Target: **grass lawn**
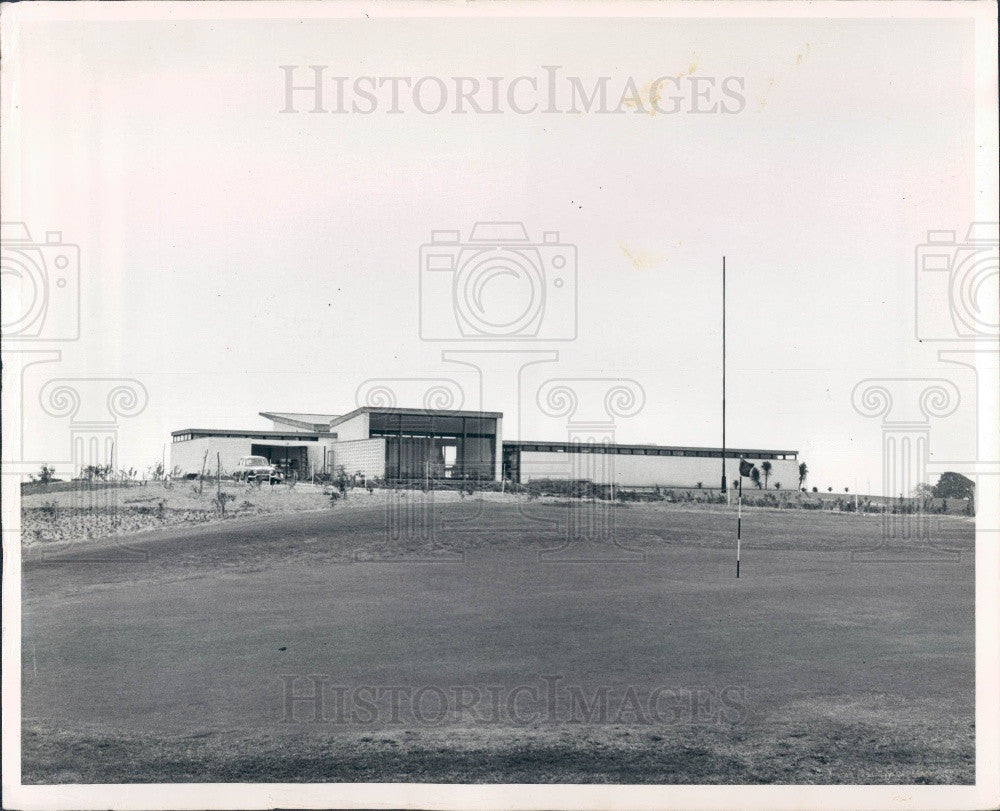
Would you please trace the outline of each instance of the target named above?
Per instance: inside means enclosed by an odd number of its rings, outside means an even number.
[[[56,545],[25,559],[22,649],[24,782],[307,781],[790,783],[971,783],[975,780],[973,523],[957,518],[939,518],[931,530],[935,545],[889,546],[868,562],[850,552],[880,548],[881,518],[838,513],[754,511],[744,515],[743,575],[734,579],[734,515],[722,510],[639,504],[614,509],[614,541],[567,542],[573,527],[590,526],[586,505],[463,501],[434,506],[434,534],[425,532],[426,507],[412,499],[398,508],[262,517],[258,520],[155,531],[126,539],[127,554],[108,542]]]

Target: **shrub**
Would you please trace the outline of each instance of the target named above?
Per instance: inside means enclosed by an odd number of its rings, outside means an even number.
[[[213,501],[217,506],[222,516],[224,517],[226,513],[226,503],[235,500],[235,496],[229,493],[220,490]]]
[[[598,489],[591,480],[534,479],[527,485],[528,492],[536,497],[542,495],[562,496],[578,498],[593,497],[597,495]]]
[[[639,490],[625,489],[618,489],[616,496],[616,500],[627,502],[649,502],[661,500],[659,495],[654,492],[647,492]]]
[[[43,463],[37,476],[33,474],[31,476],[32,481],[36,480],[41,484],[46,485],[55,480],[54,476],[55,472],[55,468]]]

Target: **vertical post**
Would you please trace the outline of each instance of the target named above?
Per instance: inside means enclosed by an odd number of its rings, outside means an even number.
[[[742,473],[739,479],[738,509],[737,540],[736,578],[740,578],[741,535],[741,519],[742,497]]]
[[[217,452],[217,496],[221,496],[221,456],[219,452]],[[220,500],[221,503],[221,497]]]
[[[726,456],[726,269],[725,256],[723,256],[722,271],[722,442],[721,465],[721,492],[728,495],[727,479],[725,462]]]
[[[466,418],[462,416],[462,439],[460,447],[457,450],[457,461],[459,469],[459,477],[465,479],[466,475],[465,460],[466,450],[468,438],[467,435],[467,425]]]
[[[203,487],[208,454],[210,450],[206,449],[203,457],[203,461],[201,469],[201,473],[199,479],[199,494],[203,494]]]

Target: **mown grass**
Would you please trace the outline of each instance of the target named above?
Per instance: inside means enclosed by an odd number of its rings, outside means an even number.
[[[880,519],[854,515],[759,512],[744,515],[743,578],[733,578],[732,516],[719,511],[631,507],[616,511],[613,541],[566,545],[567,511],[552,504],[442,504],[431,534],[392,532],[401,522],[383,509],[266,518],[258,522],[174,529],[129,540],[144,556],[93,560],[88,545],[69,544],[53,555],[25,561],[22,662],[23,768],[25,782],[334,781],[720,783],[971,783],[974,779],[974,588],[971,523],[952,518],[935,525],[934,544],[882,545]],[[286,717],[282,677],[323,673],[337,685],[518,685],[552,673],[580,689],[738,686],[746,696],[742,717],[697,724],[682,722],[475,724],[456,716],[437,726],[400,721],[336,725]],[[857,561],[850,551],[879,547],[892,562]],[[434,564],[443,549],[465,553]]]

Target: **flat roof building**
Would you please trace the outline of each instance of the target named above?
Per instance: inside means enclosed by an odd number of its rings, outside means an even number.
[[[347,473],[393,480],[445,479],[510,480],[524,484],[537,479],[586,479],[596,483],[640,487],[718,487],[723,449],[707,447],[552,441],[502,440],[502,412],[365,406],[343,414],[259,412],[271,422],[271,430],[249,430],[188,428],[172,432],[171,470],[181,475],[197,474],[205,463],[210,471],[220,464],[224,473],[233,471],[242,456],[262,456],[304,479],[317,474]],[[797,450],[727,447],[725,466],[728,482],[738,478],[738,460],[770,464],[769,483],[795,488],[798,475]]]
[[[362,407],[343,415],[260,412],[261,416],[272,421],[272,431],[190,428],[172,432],[171,468],[183,475],[200,471],[207,452],[225,471],[234,469],[241,456],[262,456],[305,478],[317,473],[333,474],[338,472],[390,479],[450,478],[499,479],[501,475],[501,412],[480,411],[440,411],[423,409]]]

